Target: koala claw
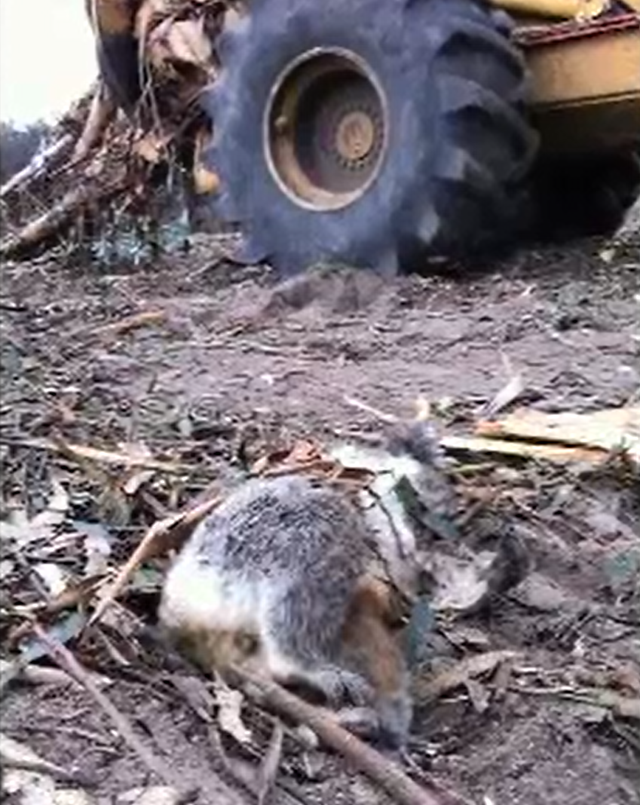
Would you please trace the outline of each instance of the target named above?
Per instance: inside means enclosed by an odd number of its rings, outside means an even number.
[[[372,688],[368,682],[359,674],[347,671],[340,671],[340,679],[345,696],[349,699],[354,706],[361,707],[371,704],[374,698],[374,693]]]
[[[373,690],[369,684],[363,677],[356,673],[339,669],[332,668],[319,671],[314,674],[314,684],[323,694],[329,702],[335,705],[342,704],[346,698],[355,706],[361,707],[371,703],[374,697]]]

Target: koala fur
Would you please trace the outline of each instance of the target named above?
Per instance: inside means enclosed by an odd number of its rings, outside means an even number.
[[[345,703],[374,706],[379,722],[379,738],[393,746],[403,745],[408,734],[412,712],[407,668],[393,629],[388,587],[369,573],[376,552],[365,518],[344,493],[304,477],[285,476],[266,480],[252,479],[231,493],[223,503],[197,527],[167,574],[159,610],[160,623],[207,671],[243,661],[287,686],[301,686],[321,694],[333,707]]]

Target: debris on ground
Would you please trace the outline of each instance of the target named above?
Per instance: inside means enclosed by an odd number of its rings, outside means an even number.
[[[640,465],[640,406],[629,406],[621,408],[598,410],[587,413],[565,412],[561,413],[531,412],[517,412],[497,422],[479,422],[474,431],[481,437],[506,438],[520,441],[524,455],[527,450],[526,443],[538,444],[540,456],[544,455],[542,443],[549,443],[549,457],[558,456],[553,450],[553,445],[575,445],[588,449],[575,453],[588,459],[609,458],[615,453]]]
[[[3,735],[33,751],[39,769],[3,768],[3,787],[20,772],[64,798],[71,789],[80,802],[172,802],[191,795],[194,803],[324,802],[341,795],[351,805],[394,802],[481,802],[564,805],[572,797],[587,805],[608,801],[637,805],[640,589],[637,404],[631,372],[636,324],[633,271],[620,266],[598,274],[599,257],[534,255],[528,265],[470,280],[399,278],[354,307],[282,306],[241,328],[247,310],[265,310],[274,286],[267,268],[200,270],[219,256],[215,239],[196,258],[97,276],[92,269],[59,262],[8,264],[3,287],[0,540]],[[234,487],[257,475],[305,472],[394,520],[400,553],[417,551],[429,592],[413,600],[405,628],[416,703],[410,741],[402,757],[382,757],[365,735],[342,732],[329,712],[249,677],[223,681],[203,675],[163,646],[153,628],[166,563],[193,528]],[[411,468],[384,449],[389,432],[417,416],[439,441],[427,495],[412,481]],[[591,459],[555,461],[523,454],[523,445],[585,452]],[[513,445],[512,453],[470,447],[475,442]],[[401,564],[393,567],[394,583],[402,583]],[[580,319],[566,326],[568,311]]]
[[[50,141],[31,163],[0,188],[3,234],[0,249],[2,259],[31,256],[54,244],[88,248],[98,257],[127,256],[137,259],[141,251],[157,250],[164,241],[171,243],[185,239],[189,229],[184,222],[197,214],[197,193],[215,190],[217,178],[201,164],[197,156],[194,167],[192,151],[199,155],[210,134],[210,126],[197,102],[203,87],[217,79],[217,61],[212,45],[232,4],[222,0],[177,0],[143,0],[136,13],[135,30],[140,46],[140,69],[146,88],[133,116],[118,108],[103,80],[99,79],[55,126]]]

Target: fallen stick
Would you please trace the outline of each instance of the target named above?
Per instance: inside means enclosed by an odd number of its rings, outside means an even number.
[[[2,200],[13,191],[21,185],[29,183],[47,169],[55,159],[69,147],[72,145],[74,137],[70,134],[66,134],[44,151],[35,155],[28,165],[11,177],[0,189],[0,200]]]
[[[91,150],[101,139],[108,125],[114,118],[117,110],[117,106],[108,88],[100,79],[94,93],[88,115],[82,132],[75,146],[73,154],[73,161],[78,162],[86,158]]]
[[[160,761],[135,733],[130,723],[123,714],[119,712],[105,694],[99,689],[94,681],[74,656],[64,645],[48,634],[38,623],[33,623],[33,632],[59,667],[80,683],[102,709],[111,719],[119,733],[148,769],[167,785],[175,787],[176,783],[166,771],[166,763]]]
[[[562,463],[573,462],[585,462],[593,464],[603,463],[608,458],[609,452],[599,448],[573,447],[502,440],[495,438],[480,437],[446,436],[441,441],[441,445],[446,451],[455,452],[466,452],[474,454],[499,454],[531,459],[539,459]]]
[[[26,664],[14,661],[0,660],[0,695],[4,693],[4,688],[14,680],[33,685],[79,686],[78,682],[63,670],[56,668],[40,666],[34,663]],[[104,685],[109,683],[108,678],[89,673],[95,680],[97,685]]]
[[[15,236],[8,237],[0,243],[0,259],[10,259],[27,253],[49,239],[59,234],[75,220],[82,210],[92,204],[101,204],[124,189],[130,181],[124,173],[108,186],[98,187],[84,184],[67,193],[60,202],[39,217],[25,225]]]
[[[246,695],[261,705],[267,705],[284,716],[309,726],[324,743],[342,755],[358,769],[376,783],[400,805],[452,805],[455,801],[462,803],[460,799],[429,791],[417,784],[394,762],[343,728],[333,719],[316,707],[305,702],[276,683],[263,677],[254,675],[236,666],[231,675]]]
[[[61,782],[72,783],[88,788],[96,785],[95,779],[78,772],[71,772],[51,762],[41,759],[12,758],[4,753],[0,753],[0,759],[2,767],[6,769],[11,768],[46,775],[55,779]]]
[[[165,461],[83,445],[76,444],[67,442],[58,436],[54,439],[36,438],[7,438],[0,436],[0,443],[20,447],[61,453],[65,457],[73,461],[86,460],[117,466],[123,466],[128,469],[138,469],[171,473],[185,473],[192,472],[196,469],[195,465],[182,464]]]
[[[132,315],[118,321],[91,330],[88,334],[93,337],[101,337],[113,335],[121,335],[147,325],[161,323],[166,320],[166,312],[163,310],[151,310]]]
[[[176,548],[185,540],[197,523],[217,507],[222,500],[222,496],[217,496],[190,509],[155,522],[148,530],[125,564],[121,568],[112,584],[108,586],[102,595],[88,623],[90,625],[97,622],[122,591],[133,574],[143,561],[166,552],[171,547]]]
[[[413,687],[413,692],[417,701],[423,704],[432,702],[459,687],[463,687],[470,679],[493,672],[504,663],[511,661],[520,656],[517,652],[509,650],[497,650],[470,656],[460,661],[452,667],[441,672],[434,677],[427,679],[417,679]]]
[[[56,450],[66,457],[72,460],[84,459],[101,463],[125,467],[129,469],[140,469],[174,473],[182,473],[191,471],[195,468],[192,466],[157,460],[143,456],[139,456],[83,445],[69,443],[58,437],[49,441],[42,442],[41,446],[46,449]]]
[[[597,410],[589,413],[549,413],[530,411],[513,414],[497,422],[479,421],[476,426],[474,434],[481,437],[515,439],[534,441],[544,447],[543,443],[567,447],[611,451],[618,449],[626,450],[640,459],[640,405]]]
[[[612,690],[574,690],[567,686],[552,688],[535,687],[519,685],[517,683],[510,686],[510,690],[526,695],[541,696],[550,696],[586,704],[605,709],[611,709],[616,716],[640,721],[640,697],[625,697]]]
[[[396,424],[401,420],[398,416],[384,412],[362,401],[347,395],[342,398],[346,404],[361,411],[371,415],[377,419],[388,424]]]

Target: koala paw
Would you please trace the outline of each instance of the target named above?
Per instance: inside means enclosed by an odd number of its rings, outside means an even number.
[[[376,704],[380,728],[378,737],[382,744],[393,749],[403,748],[408,740],[413,712],[412,702],[409,696],[403,693],[399,693],[394,695],[381,697]]]
[[[332,705],[338,706],[347,700],[356,707],[362,707],[371,703],[374,697],[373,690],[365,679],[359,674],[341,669],[330,668],[319,671],[314,674],[314,683]]]

